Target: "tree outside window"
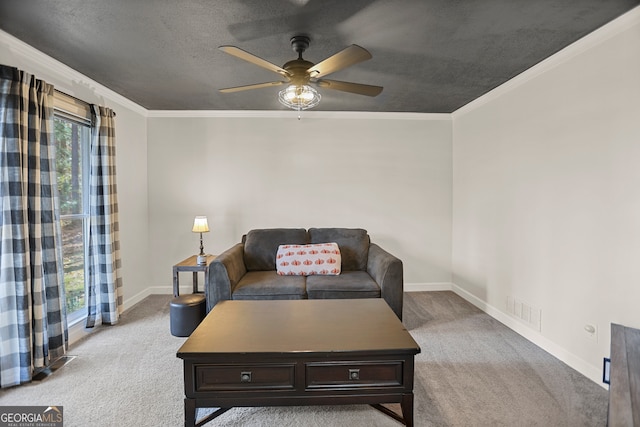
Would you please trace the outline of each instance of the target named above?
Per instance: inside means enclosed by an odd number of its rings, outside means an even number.
[[[88,163],[90,132],[89,124],[82,123],[57,114],[54,121],[54,133],[56,149],[56,161],[57,183],[59,195],[63,249],[64,281],[66,294],[67,313],[71,321],[84,316],[82,310],[85,306],[86,275],[86,265],[88,242],[87,222],[88,216],[88,204],[87,200],[88,192]]]

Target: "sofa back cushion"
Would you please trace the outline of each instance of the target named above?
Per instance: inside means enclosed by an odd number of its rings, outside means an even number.
[[[276,269],[276,255],[279,245],[286,244],[305,244],[309,243],[309,237],[306,229],[295,229],[276,228],[272,229],[255,229],[250,231],[243,237],[244,249],[244,260],[247,271],[263,271]]]
[[[368,254],[370,242],[369,236],[366,230],[362,229],[338,228],[310,228],[308,232],[311,243],[337,242],[340,250],[342,259],[342,271],[363,271],[367,269]]]

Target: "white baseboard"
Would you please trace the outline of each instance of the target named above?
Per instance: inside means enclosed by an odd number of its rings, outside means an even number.
[[[602,383],[602,373],[600,369],[591,365],[559,345],[551,341],[538,332],[529,328],[504,312],[496,308],[456,285],[452,283],[452,291],[464,299],[517,333],[544,350],[604,388],[608,388],[606,384]]]
[[[169,295],[173,294],[173,286],[152,286],[148,288],[148,290],[150,295]],[[180,294],[190,294],[193,292],[193,288],[191,284],[184,286],[180,286],[179,289]],[[203,292],[203,287],[201,284],[199,287],[199,292]]]
[[[131,308],[135,305],[143,300],[148,296],[154,293],[151,288],[147,288],[141,292],[123,301],[123,308],[122,310],[123,312]]]
[[[407,292],[434,291],[451,291],[453,287],[453,284],[449,282],[432,282],[428,283],[404,283],[404,291]]]

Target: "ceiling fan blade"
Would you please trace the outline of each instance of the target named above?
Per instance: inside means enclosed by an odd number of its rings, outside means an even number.
[[[248,90],[282,85],[288,83],[283,81],[277,81],[273,82],[268,82],[256,84],[248,85],[219,89],[220,92],[225,93],[230,93]]]
[[[311,78],[319,78],[358,63],[372,58],[372,56],[366,49],[354,44],[333,55],[308,69]]]
[[[274,64],[254,55],[237,47],[233,46],[220,46],[219,49],[226,53],[259,66],[266,69],[287,77],[289,76],[289,73],[281,67]]]
[[[316,82],[317,85],[323,88],[331,89],[346,92],[363,95],[374,97],[381,93],[384,87],[363,84],[347,82],[332,80],[323,79]]]

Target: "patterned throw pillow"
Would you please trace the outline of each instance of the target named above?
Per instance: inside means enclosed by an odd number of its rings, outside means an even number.
[[[276,266],[277,274],[282,275],[339,275],[341,272],[341,256],[339,248],[336,243],[321,243],[319,244],[298,245],[294,244],[279,245],[276,257]]]

